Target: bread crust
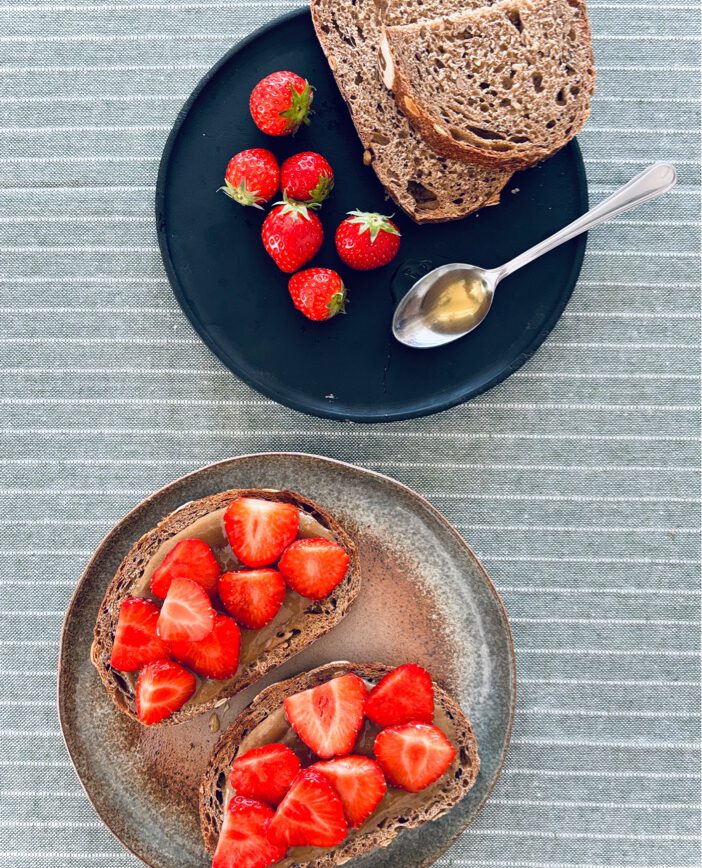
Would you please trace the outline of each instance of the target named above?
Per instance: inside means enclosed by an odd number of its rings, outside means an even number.
[[[402,64],[393,48],[393,32],[402,32],[404,25],[383,27],[383,37],[393,64],[393,76],[392,89],[398,106],[421,137],[438,153],[448,158],[494,170],[500,169],[514,171],[525,169],[552,156],[574,138],[584,125],[590,114],[590,99],[581,100],[568,138],[561,140],[555,147],[547,148],[535,146],[528,150],[500,152],[475,135],[474,142],[457,140],[449,133],[443,120],[426,109],[402,68]],[[581,16],[579,22],[582,43],[587,46],[589,53],[589,68],[586,73],[591,77],[590,98],[594,91],[595,67],[590,24],[585,0],[567,0],[568,4],[579,9]],[[470,15],[480,15],[482,11],[492,8],[488,6],[469,10],[454,16],[447,16],[448,20]],[[407,25],[414,28],[420,25]]]
[[[311,0],[310,5],[313,22],[318,40],[327,59],[342,97],[347,104],[357,133],[365,150],[364,157],[373,168],[390,198],[418,224],[445,222],[462,218],[482,208],[499,203],[501,193],[511,176],[511,171],[500,168],[488,170],[475,166],[468,172],[460,163],[451,170],[442,164],[442,158],[433,152],[429,145],[420,139],[395,106],[392,94],[388,94],[381,81],[377,83],[380,90],[377,98],[383,101],[389,97],[392,103],[391,110],[399,128],[391,130],[375,130],[371,122],[364,123],[362,113],[354,108],[352,83],[341,75],[347,64],[337,63],[333,41],[334,0]],[[382,147],[392,150],[393,144],[399,148],[423,148],[431,158],[433,178],[396,178],[382,159],[378,159],[378,150]],[[447,171],[466,175],[458,190],[455,183],[453,193],[442,197],[438,195],[431,208],[424,208],[404,189],[404,185],[418,181],[420,187],[435,182],[438,177],[446,177]],[[388,140],[388,145],[379,145],[374,140],[376,132],[385,132]],[[379,35],[381,26],[379,20],[376,27]],[[372,54],[375,60],[376,45]],[[377,0],[366,0],[371,4]]]
[[[174,725],[184,722],[212,709],[219,703],[244,689],[324,635],[343,619],[358,595],[361,585],[361,573],[357,548],[350,536],[333,516],[313,501],[293,491],[285,490],[232,489],[187,503],[163,518],[157,526],[142,536],[125,556],[104,595],[95,625],[90,657],[108,693],[119,710],[138,722],[134,696],[118,673],[109,664],[121,604],[141,577],[147,564],[163,543],[198,519],[226,506],[238,497],[254,497],[271,501],[290,503],[318,519],[333,535],[349,554],[350,562],[346,576],[332,594],[318,602],[311,600],[295,624],[296,631],[281,644],[261,655],[238,672],[236,679],[208,701],[179,710],[155,726]]]
[[[200,787],[200,821],[204,844],[208,854],[213,854],[217,845],[224,811],[223,786],[239,745],[245,736],[283,702],[285,697],[320,684],[338,675],[353,673],[364,679],[376,682],[394,668],[381,663],[352,663],[343,661],[330,663],[272,685],[262,691],[221,736],[214,749]],[[410,811],[403,809],[403,816],[367,833],[358,832],[337,848],[303,864],[308,868],[330,868],[388,845],[403,829],[416,827],[443,816],[463,798],[475,783],[480,767],[477,742],[472,726],[453,697],[434,681],[434,701],[450,718],[457,734],[457,755],[439,792],[434,794],[430,803]]]

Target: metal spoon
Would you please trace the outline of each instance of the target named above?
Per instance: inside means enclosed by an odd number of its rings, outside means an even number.
[[[486,317],[491,307],[496,287],[502,279],[552,249],[601,223],[638,206],[668,191],[675,185],[677,178],[675,167],[668,163],[661,162],[653,164],[613,194],[576,220],[549,238],[537,244],[499,268],[483,269],[473,265],[457,263],[444,265],[434,269],[416,282],[398,305],[393,318],[392,332],[400,342],[414,348],[430,348],[452,342],[474,330]]]

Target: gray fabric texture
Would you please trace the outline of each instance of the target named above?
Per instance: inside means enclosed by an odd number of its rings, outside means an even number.
[[[669,196],[593,234],[573,300],[549,340],[520,372],[479,400],[433,418],[368,428],[307,418],[262,398],[229,374],[205,349],[174,302],[157,251],[152,213],[156,165],[175,114],[201,75],[239,38],[298,3],[261,0],[4,2],[0,3],[0,535],[0,866],[123,867],[138,865],[99,823],[72,771],[59,733],[54,702],[57,643],[65,604],[93,547],[117,519],[155,488],[209,461],[252,451],[295,450],[324,454],[388,473],[424,494],[447,515],[481,556],[503,596],[514,628],[519,667],[519,706],[510,759],[492,801],[440,865],[551,868],[699,865],[699,227],[699,4],[691,0],[594,0],[590,5],[600,83],[591,118],[581,138],[594,202],[654,159],[670,158],[680,169],[680,184]]]

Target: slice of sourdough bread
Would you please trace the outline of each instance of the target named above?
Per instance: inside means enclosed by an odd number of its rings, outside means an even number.
[[[417,223],[439,222],[461,218],[487,205],[496,204],[511,173],[503,169],[489,170],[439,156],[415,132],[383,84],[379,71],[378,52],[381,29],[380,14],[383,5],[377,0],[360,0],[340,2],[333,0],[311,0],[311,11],[316,32],[365,150],[364,161],[371,164],[390,197]],[[448,7],[463,8],[460,0],[446,0]]]
[[[485,6],[431,21],[386,27],[380,44],[385,84],[393,90],[398,104],[421,136],[444,156],[492,167],[524,168],[552,155],[576,135],[587,119],[595,83],[595,74],[590,27],[584,0],[502,0],[491,6]]]
[[[137,721],[133,679],[111,667],[110,660],[114,637],[122,601],[131,595],[146,596],[142,586],[145,568],[163,544],[198,520],[213,512],[225,508],[238,497],[251,497],[292,504],[318,521],[349,554],[350,562],[346,576],[329,596],[319,601],[303,600],[301,610],[291,619],[278,624],[277,619],[262,630],[270,629],[271,637],[260,654],[246,665],[241,664],[234,678],[220,682],[209,682],[206,700],[198,703],[196,697],[157,726],[181,723],[213,708],[224,699],[233,696],[308,646],[330,630],[345,617],[360,591],[361,577],[358,553],[353,541],[335,518],[320,506],[296,492],[248,489],[224,491],[184,505],[161,520],[157,526],[139,539],[123,559],[104,596],[97,618],[91,652],[91,660],[113,701],[120,711]]]
[[[304,865],[310,868],[331,868],[390,844],[403,829],[414,828],[443,816],[463,798],[475,783],[480,767],[476,737],[470,723],[456,701],[439,685],[434,683],[435,708],[450,724],[452,742],[457,751],[455,760],[445,775],[423,792],[412,794],[396,791],[404,797],[397,813],[384,814],[375,826],[372,817],[357,830],[353,831],[341,845],[328,850],[315,848],[298,852],[301,858],[293,851],[280,865]],[[344,661],[330,663],[270,686],[261,692],[222,736],[215,747],[200,787],[200,822],[205,847],[210,854],[214,853],[218,840],[225,808],[225,791],[230,768],[241,743],[252,730],[282,707],[285,697],[318,685],[340,675],[354,673],[370,684],[376,683],[394,668],[380,663],[352,663]]]

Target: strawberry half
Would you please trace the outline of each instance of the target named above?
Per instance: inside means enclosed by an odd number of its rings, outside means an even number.
[[[169,659],[170,655],[168,646],[157,634],[157,624],[159,616],[159,609],[154,603],[145,599],[133,597],[124,600],[121,606],[110,658],[110,666],[124,672],[136,672],[152,661]]]
[[[347,756],[316,764],[311,767],[321,772],[331,783],[341,799],[347,821],[350,827],[357,828],[370,816],[383,799],[387,789],[385,778],[379,764],[369,757],[358,755]]]
[[[344,815],[343,806],[339,796],[323,774],[312,767],[302,771],[297,775],[288,792],[278,807],[268,827],[269,839],[287,847],[296,846],[332,847],[342,842],[346,836],[348,829]]]
[[[235,759],[232,765],[229,779],[232,787],[237,794],[258,800],[275,806],[283,799],[293,780],[300,770],[300,761],[293,751],[285,745],[273,743],[250,750]]]
[[[205,638],[197,641],[173,641],[169,643],[173,658],[203,677],[215,680],[223,680],[231,678],[235,675],[238,667],[240,648],[240,631],[236,621],[224,615],[216,614],[213,629]]]
[[[226,573],[219,579],[219,596],[225,608],[237,621],[243,627],[249,629],[260,629],[271,621],[278,612],[285,598],[286,590],[285,581],[277,570],[269,568],[260,568]]]
[[[224,516],[224,524],[229,542],[236,557],[245,565],[251,567],[267,566],[273,563],[279,558],[283,551],[296,537],[299,527],[299,518],[297,508],[292,504],[245,497],[241,497],[231,503]]]
[[[199,641],[211,633],[214,626],[215,614],[208,596],[202,586],[189,579],[177,578],[172,581],[161,609],[157,625],[159,637],[169,642],[190,641]]]
[[[351,753],[364,720],[364,707],[367,691],[364,681],[354,674],[345,674],[317,686],[285,698],[284,707],[288,721],[303,742],[322,759]]]
[[[143,724],[152,725],[161,721],[180,709],[195,692],[197,682],[194,675],[177,663],[170,661],[159,661],[149,664],[142,670],[137,680],[135,691],[137,716]]]
[[[344,548],[334,541],[323,538],[305,538],[297,540],[284,551],[278,566],[282,574],[290,588],[305,597],[316,600],[326,597],[345,577],[350,559]]]
[[[374,746],[374,753],[388,781],[393,785],[412,792],[419,792],[441,777],[449,768],[456,754],[456,750],[443,732],[433,725],[422,723],[409,723],[388,728],[381,731],[376,738]]]
[[[212,868],[266,868],[285,858],[287,850],[285,846],[274,843],[267,837],[266,828],[273,815],[273,809],[257,801],[240,796],[234,796],[230,801],[225,814],[216,850],[213,859]]]
[[[428,672],[416,664],[404,664],[385,675],[371,691],[366,702],[365,713],[368,718],[382,728],[399,724],[414,722],[432,723],[434,714],[434,700],[432,680]]]
[[[164,600],[173,578],[187,578],[199,584],[211,595],[216,591],[218,578],[221,573],[221,569],[209,545],[200,539],[183,539],[168,554],[162,563],[154,572],[151,579],[151,593]]]

